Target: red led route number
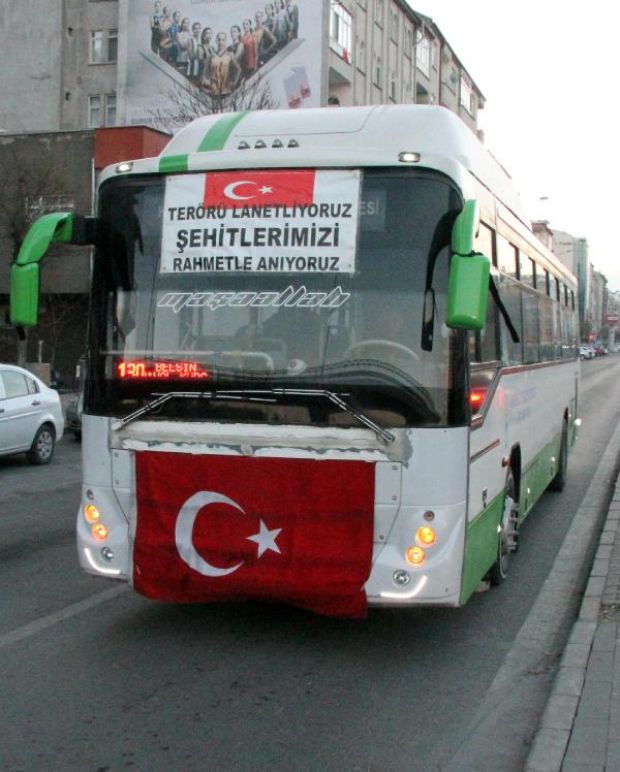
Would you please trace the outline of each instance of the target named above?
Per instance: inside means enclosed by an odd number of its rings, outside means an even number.
[[[141,360],[121,360],[116,363],[116,373],[118,378],[122,380],[205,380],[210,378],[210,373],[198,363],[189,361]]]

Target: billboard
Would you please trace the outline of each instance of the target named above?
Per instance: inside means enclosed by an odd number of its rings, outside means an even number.
[[[315,0],[277,0],[265,3],[258,0],[175,0],[174,4],[166,4],[160,0],[132,0],[127,3],[125,97],[126,123],[148,125],[174,130],[200,115],[239,110],[314,107],[320,105],[322,49],[323,5]]]

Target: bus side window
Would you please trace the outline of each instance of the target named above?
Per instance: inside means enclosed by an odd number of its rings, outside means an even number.
[[[487,317],[485,326],[482,330],[475,333],[470,333],[469,338],[469,357],[470,361],[475,363],[499,361],[499,348],[497,320],[498,316],[495,303],[489,291],[487,309]]]
[[[522,288],[523,317],[524,363],[529,364],[540,361],[539,340],[539,316],[538,295],[535,291],[528,288]]]
[[[497,234],[496,240],[497,242],[497,264],[499,269],[508,276],[514,279],[518,277],[518,270],[519,256],[517,247],[510,243],[502,236]]]
[[[515,365],[523,363],[523,322],[521,300],[521,288],[519,284],[504,274],[500,276],[500,296],[519,338],[519,342],[514,342],[508,328],[503,320],[500,322],[502,361],[504,365]]]
[[[539,314],[540,336],[540,356],[542,361],[551,360],[556,359],[555,344],[555,332],[554,317],[555,311],[552,299],[545,295],[538,294]]]
[[[497,361],[499,357],[499,347],[497,321],[497,310],[492,296],[489,291],[487,309],[487,317],[484,329],[469,335],[469,361],[475,363]],[[494,231],[482,221],[475,240],[474,247],[475,252],[482,254],[489,258],[494,266],[496,263],[496,256],[494,246]]]
[[[496,262],[493,245],[494,237],[493,230],[483,222],[481,221],[478,234],[476,237],[474,245],[474,251],[484,255],[489,258],[494,266]]]

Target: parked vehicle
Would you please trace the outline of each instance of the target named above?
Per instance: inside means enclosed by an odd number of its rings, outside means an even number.
[[[7,455],[25,452],[30,463],[37,465],[49,463],[53,455],[55,444],[63,435],[64,427],[64,420],[59,394],[27,370],[13,365],[0,364],[0,455]]]
[[[72,432],[77,440],[81,440],[82,431],[83,392],[86,369],[86,356],[81,356],[77,363],[75,373],[78,392],[69,402],[66,406],[65,411],[65,426],[66,430]]]
[[[581,345],[579,348],[579,355],[581,359],[594,359],[595,355],[594,349],[588,345]]]
[[[65,426],[66,430],[71,432],[77,440],[81,440],[82,428],[82,417],[83,397],[81,393],[72,398],[67,405],[65,411]]]

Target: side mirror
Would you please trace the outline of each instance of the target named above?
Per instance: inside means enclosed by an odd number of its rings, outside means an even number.
[[[25,237],[16,260],[11,267],[10,280],[10,322],[16,326],[29,327],[36,326],[38,319],[39,283],[39,264],[52,243],[71,242],[73,234],[74,215],[70,213],[54,213],[44,215],[33,223]]]
[[[490,260],[483,255],[474,253],[474,244],[479,228],[480,218],[478,201],[472,199],[465,201],[463,209],[456,218],[452,232],[451,243],[453,254],[450,266],[446,323],[448,327],[473,330],[482,330],[486,322],[490,268]]]
[[[480,330],[484,328],[487,316],[490,268],[490,262],[488,258],[480,254],[466,256],[458,255],[453,255],[450,267],[448,293],[447,316],[446,323],[448,327],[472,330]]]
[[[38,320],[39,278],[40,272],[38,263],[20,266],[15,263],[11,266],[10,277],[10,321],[14,326],[25,327],[31,327],[36,326]]]

